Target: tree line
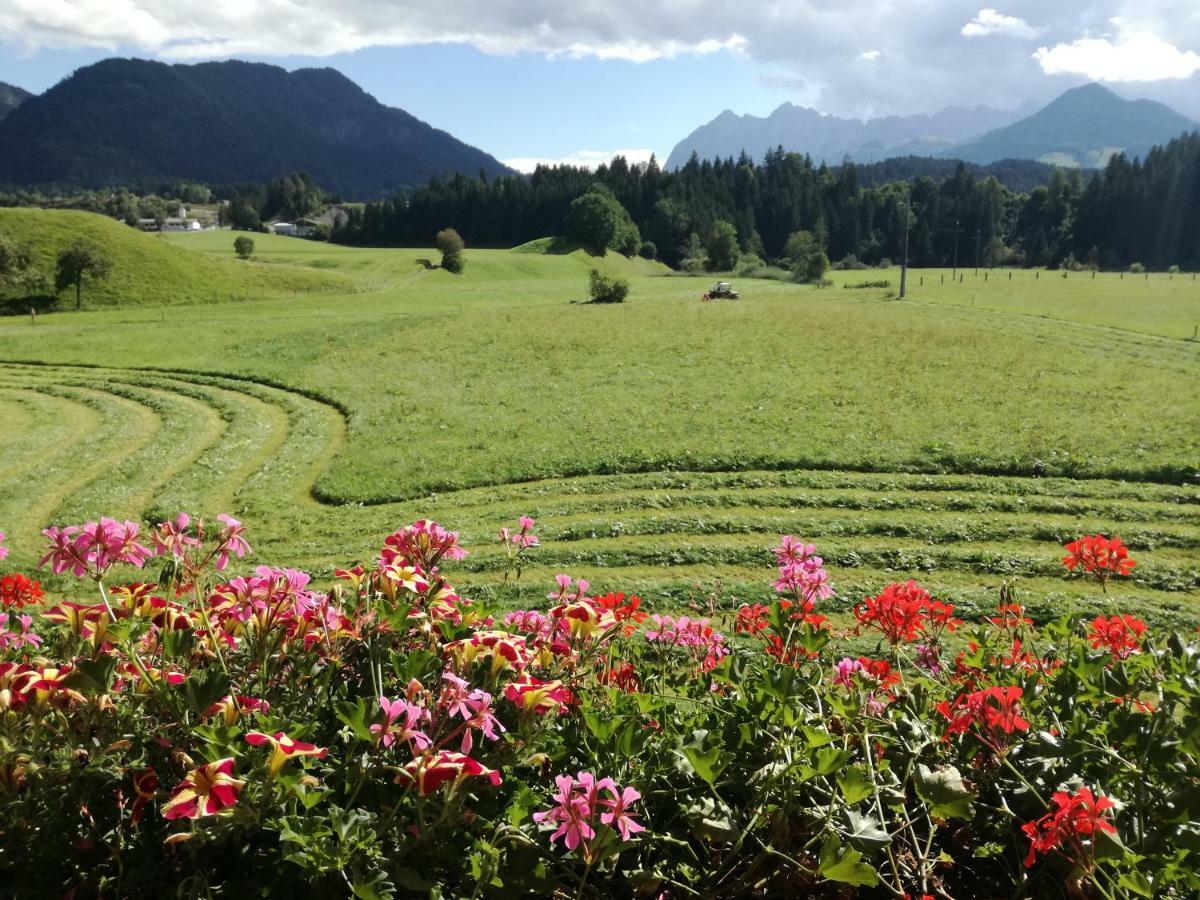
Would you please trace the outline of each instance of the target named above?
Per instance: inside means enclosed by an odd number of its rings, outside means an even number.
[[[1116,156],[1099,172],[1043,167],[1048,181],[1021,193],[1006,187],[995,175],[961,164],[941,180],[926,174],[880,182],[877,169],[848,163],[834,167],[814,163],[811,158],[777,149],[757,163],[746,157],[703,161],[694,157],[678,171],[664,171],[656,161],[632,166],[621,156],[593,171],[566,166],[540,167],[530,176],[438,178],[415,190],[350,210],[349,220],[332,232],[331,241],[356,245],[407,246],[431,243],[436,232],[452,224],[471,246],[509,247],[542,237],[578,231],[576,200],[588,194],[612,197],[620,208],[612,250],[653,256],[677,268],[733,238],[737,255],[788,261],[788,241],[805,231],[832,260],[876,265],[902,256],[907,219],[910,264],[917,266],[982,265],[1125,268],[1136,262],[1154,268],[1200,268],[1200,134],[1191,134],[1154,149],[1143,161]],[[904,172],[903,160],[883,171]]]

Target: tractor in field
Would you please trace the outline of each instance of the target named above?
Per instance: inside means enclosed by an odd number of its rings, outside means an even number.
[[[735,300],[739,299],[739,295],[733,288],[731,283],[727,282],[718,282],[713,284],[707,292],[702,296],[702,300],[706,301],[717,300]]]

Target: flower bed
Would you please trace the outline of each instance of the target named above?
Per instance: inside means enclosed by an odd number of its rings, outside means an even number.
[[[587,581],[560,575],[544,609],[494,614],[454,592],[447,573],[466,553],[453,532],[423,520],[389,535],[372,563],[340,571],[327,592],[300,571],[263,567],[228,578],[251,550],[241,523],[222,515],[213,527],[182,514],[144,536],[136,523],[109,520],[47,531],[46,567],[80,577],[80,599],[46,597],[30,573],[9,573],[0,584],[0,881],[20,896],[284,894],[307,896],[752,896],[995,897],[1195,896],[1200,887],[1200,650],[1183,635],[1153,635],[1130,613],[1034,626],[1007,587],[993,615],[970,625],[914,582],[887,585],[854,607],[855,640],[877,639],[871,655],[851,654],[819,609],[835,593],[815,547],[786,536],[774,551],[780,569],[761,600],[728,612],[657,610],[637,596],[589,594]],[[1095,534],[1068,544],[1064,566],[1103,585],[1135,566],[1122,542]],[[538,543],[531,518],[502,533],[514,581]]]

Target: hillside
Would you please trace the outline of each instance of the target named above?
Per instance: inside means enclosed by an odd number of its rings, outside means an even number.
[[[214,185],[266,181],[288,171],[307,171],[321,187],[353,200],[382,196],[447,172],[494,175],[509,171],[499,161],[399,109],[384,106],[334,69],[301,69],[291,72],[275,66],[235,61],[180,65],[133,59],[110,59],[80,69],[44,94],[29,99],[0,123],[0,185],[11,187],[149,187],[181,178]]]
[[[1147,100],[1125,100],[1099,84],[1090,84],[1066,92],[1037,113],[948,150],[942,155],[979,163],[1015,158],[1034,159],[1061,165],[1076,165],[1088,168],[1101,167],[1116,151],[1143,158],[1153,146],[1165,144],[1184,133],[1196,130],[1198,124],[1160,103]]]
[[[339,274],[290,265],[236,260],[232,248],[234,236],[231,232],[214,233],[223,238],[228,255],[224,258],[194,253],[171,244],[157,235],[140,232],[107,217],[87,212],[0,208],[0,234],[28,244],[43,270],[52,277],[57,253],[77,239],[99,246],[112,262],[111,278],[97,283],[84,282],[83,307],[156,305],[218,302],[303,293],[346,293],[356,289],[353,281]],[[74,302],[64,293],[59,307],[70,308]],[[299,239],[279,239],[300,243]]]
[[[744,151],[754,160],[761,160],[765,153],[780,146],[787,150],[810,155],[815,161],[836,164],[847,158],[855,162],[873,163],[894,156],[930,156],[961,140],[1013,122],[1022,114],[980,106],[973,109],[948,108],[934,115],[893,116],[864,120],[836,117],[785,102],[766,117],[739,115],[727,110],[680,141],[668,157],[666,169],[676,169],[683,166],[694,152],[702,159],[737,157]]]
[[[34,95],[22,88],[0,81],[0,121]]]

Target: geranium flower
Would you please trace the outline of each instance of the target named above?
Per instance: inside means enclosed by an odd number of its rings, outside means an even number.
[[[550,809],[532,814],[533,821],[538,824],[551,823],[557,826],[550,838],[551,843],[562,837],[568,850],[574,850],[583,842],[593,837],[595,832],[589,821],[592,811],[587,802],[586,793],[575,792],[575,779],[568,775],[562,775],[555,778],[558,791],[554,798],[556,802]]]
[[[241,522],[225,514],[221,514],[216,517],[225,527],[218,533],[219,547],[218,545],[215,567],[218,571],[224,570],[227,566],[231,555],[235,555],[240,559],[253,550],[244,537],[245,529]]]
[[[1007,747],[1013,733],[1029,731],[1030,723],[1020,715],[1019,706],[1024,690],[1018,686],[997,687],[961,694],[950,701],[943,701],[935,708],[948,722],[944,739],[972,731],[980,741],[998,753],[1002,753]]]
[[[210,815],[214,815],[235,804],[245,782],[234,777],[235,760],[230,757],[195,768],[188,772],[184,779],[175,789],[162,810],[163,818],[169,820],[184,818],[198,819]]]
[[[913,580],[903,583],[888,584],[876,597],[868,597],[853,609],[859,632],[866,627],[878,629],[892,645],[922,639],[927,644],[933,644],[942,631],[954,631],[962,622],[953,616],[954,606],[931,599],[930,594]]]
[[[252,730],[245,735],[245,741],[253,746],[271,745],[272,752],[268,765],[268,777],[275,777],[288,759],[294,756],[301,756],[323,758],[328,754],[327,748],[322,748],[309,743],[294,740],[280,730],[271,735]]]
[[[590,859],[592,848],[587,844],[596,834],[596,824],[606,825],[617,831],[623,841],[629,841],[634,834],[646,829],[633,819],[629,807],[642,797],[633,787],[620,787],[610,778],[597,779],[591,772],[579,772],[576,778],[566,775],[556,776],[557,793],[553,797],[554,805],[547,809],[533,814],[534,823],[555,827],[549,839],[551,843],[561,838],[569,851],[582,847],[584,857]],[[609,796],[601,797],[602,791]]]
[[[1142,637],[1146,630],[1146,625],[1142,620],[1127,614],[1108,617],[1099,616],[1092,620],[1089,637],[1093,649],[1107,648],[1115,660],[1123,660],[1140,651]]]
[[[1039,819],[1024,824],[1021,829],[1030,839],[1030,849],[1024,862],[1026,867],[1032,867],[1039,856],[1058,851],[1077,865],[1089,867],[1091,853],[1085,852],[1083,841],[1092,839],[1097,832],[1116,833],[1109,810],[1115,808],[1115,802],[1103,796],[1095,797],[1089,787],[1082,787],[1072,794],[1060,791],[1053,794],[1051,799],[1056,809]]]
[[[199,546],[201,541],[188,532],[191,520],[187,513],[180,512],[174,521],[166,521],[159,523],[153,536],[156,555],[169,555],[176,559],[183,559],[188,549]]]
[[[400,529],[387,538],[381,551],[380,560],[384,564],[392,562],[398,557],[426,571],[432,571],[441,559],[460,560],[468,556],[467,551],[458,545],[459,533],[449,531],[435,522],[427,520],[419,520],[410,525]]]
[[[42,531],[51,544],[38,566],[49,565],[56,575],[69,571],[77,577],[102,578],[111,566],[117,563],[124,563],[141,568],[153,554],[149,549],[137,542],[140,528],[138,523],[127,520],[122,522],[103,517],[97,522],[88,522],[81,526],[51,527]]]
[[[13,573],[0,578],[0,606],[10,609],[17,609],[38,604],[44,596],[39,582],[19,573]]]
[[[1100,534],[1083,536],[1065,545],[1068,554],[1061,561],[1069,573],[1079,570],[1095,578],[1106,591],[1106,582],[1114,576],[1127,577],[1136,565],[1136,561],[1128,556],[1128,549],[1119,537],[1108,538]]]
[[[632,787],[625,787],[619,790],[614,784],[608,787],[612,797],[600,800],[601,804],[608,807],[608,811],[602,812],[600,817],[602,823],[616,829],[620,834],[623,841],[629,841],[633,834],[644,831],[645,827],[633,820],[629,811],[629,805],[641,799],[640,793]]]
[[[28,646],[36,649],[44,640],[38,635],[30,630],[33,621],[30,615],[24,614],[14,617],[20,630],[12,629],[9,617],[0,615],[0,652],[12,649],[17,649],[23,646]]]
[[[499,773],[484,766],[476,760],[461,753],[446,750],[442,750],[430,756],[423,756],[410,761],[395,778],[395,783],[400,784],[416,783],[419,794],[427,795],[449,782],[457,783],[469,777],[485,777],[494,786],[498,786],[502,780]]]
[[[410,742],[415,749],[424,749],[430,746],[431,740],[418,726],[429,717],[428,710],[403,698],[392,700],[380,696],[379,702],[386,718],[386,723],[375,723],[370,726],[370,731],[378,736],[381,743],[385,748],[390,748],[397,740]]]
[[[5,534],[4,532],[0,532],[0,560],[6,559],[9,554],[8,548],[4,546]]]
[[[648,613],[639,609],[641,605],[641,598],[636,595],[627,596],[621,592],[610,593],[595,597],[594,602],[602,609],[609,611],[621,626],[622,633],[627,637],[636,632],[639,625],[647,619]]]

